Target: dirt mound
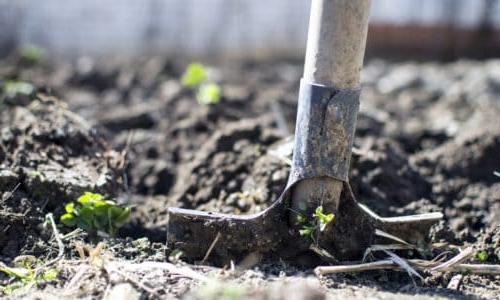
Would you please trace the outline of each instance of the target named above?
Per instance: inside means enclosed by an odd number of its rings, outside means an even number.
[[[274,157],[274,163],[265,154],[267,147],[278,140],[279,136],[276,132],[265,127],[271,127],[271,119],[247,119],[239,122],[231,123],[224,129],[216,132],[203,145],[194,158],[192,163],[180,172],[178,184],[174,194],[174,201],[180,203],[182,207],[210,211],[245,213],[259,211],[277,199],[286,182],[288,173],[286,164],[282,163],[280,168],[279,160]]]
[[[362,140],[359,147],[354,150],[351,168],[350,182],[358,199],[380,214],[387,216],[394,214],[397,209],[419,200],[424,199],[430,200],[433,198],[431,185],[426,178],[419,173],[409,162],[406,154],[398,143],[389,139],[368,137]]]
[[[437,203],[446,208],[446,213],[450,220],[450,224],[453,229],[461,234],[464,240],[475,241],[473,234],[488,224],[499,226],[500,214],[497,204],[500,200],[500,179],[493,174],[500,167],[500,131],[496,128],[490,129],[465,131],[449,141],[434,149],[422,152],[412,158],[413,162],[422,173],[428,176],[433,185],[433,190]]]
[[[33,243],[40,234],[37,228],[46,212],[58,209],[65,203],[74,200],[85,191],[93,191],[105,194],[115,194],[119,187],[119,155],[106,146],[102,140],[82,118],[68,110],[63,103],[53,98],[40,95],[27,106],[9,105],[1,110],[0,126],[2,127],[0,145],[0,194],[2,198],[0,205],[0,228],[5,228],[0,233],[0,250],[3,255],[14,256],[19,253],[22,247],[32,247]],[[25,238],[31,239],[31,243],[26,243]]]

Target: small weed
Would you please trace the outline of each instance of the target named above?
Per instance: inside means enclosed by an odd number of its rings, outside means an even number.
[[[480,263],[484,263],[488,261],[489,256],[487,252],[483,250],[484,251],[478,251],[480,252],[476,253],[476,258]]]
[[[26,45],[21,49],[20,53],[22,61],[27,63],[28,64],[37,64],[45,60],[45,53],[44,49],[40,48],[39,46],[33,45]]]
[[[90,192],[86,192],[78,198],[76,202],[67,203],[65,206],[66,213],[60,217],[60,221],[67,227],[78,227],[92,234],[102,231],[107,232],[110,236],[115,236],[119,228],[123,226],[129,219],[131,211],[131,207],[120,207],[114,201],[105,199],[102,195]]]
[[[219,86],[219,85],[212,83],[210,84],[203,84],[199,89],[197,95],[197,101],[201,104],[209,105],[211,104],[215,104],[219,103],[221,95],[221,90]]]
[[[312,216],[312,220],[308,220],[306,216],[302,214],[297,214],[297,220],[298,224],[302,225],[302,229],[299,232],[301,236],[309,237],[314,242],[316,242],[314,238],[314,233],[318,231],[323,232],[326,228],[327,225],[331,223],[334,219],[334,214],[330,213],[331,214],[324,214],[322,206],[318,206]]]
[[[11,281],[11,283],[0,287],[0,292],[1,292],[7,295],[10,295],[16,291],[23,288],[30,288],[31,286],[49,282],[56,280],[59,274],[59,271],[55,269],[48,269],[41,273],[36,273],[34,267],[40,263],[36,259],[29,257],[31,259],[24,259],[16,263],[16,267],[11,268],[0,264],[0,272],[3,273],[9,277]]]
[[[21,81],[9,80],[11,81],[6,81],[3,86],[3,92],[7,97],[12,98],[16,97],[17,96],[29,96],[33,94],[35,90],[35,88],[32,84],[25,82]]]
[[[219,85],[215,83],[207,83],[208,77],[208,73],[203,65],[199,63],[192,63],[188,65],[188,66],[181,79],[182,85],[189,88],[197,90],[196,96],[198,103],[206,105],[211,105],[219,103],[221,96],[221,89]]]
[[[204,66],[202,64],[198,63],[192,63],[188,65],[188,66],[181,79],[181,82],[183,86],[187,87],[194,88],[205,82],[208,78],[207,73]]]
[[[36,93],[36,88],[32,84],[22,81],[14,80],[10,80],[4,81],[0,80],[0,110],[4,110],[7,105],[27,105],[33,100]]]

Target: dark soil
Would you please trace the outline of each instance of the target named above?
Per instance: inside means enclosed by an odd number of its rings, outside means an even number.
[[[52,235],[40,226],[46,213],[60,214],[65,203],[90,190],[109,195],[134,206],[131,222],[120,231],[120,239],[108,242],[116,255],[128,259],[143,260],[150,255],[165,260],[164,247],[158,246],[146,254],[129,240],[147,237],[147,243],[166,241],[166,209],[172,206],[228,213],[244,214],[262,211],[279,196],[287,180],[289,169],[287,162],[272,153],[293,132],[298,89],[301,72],[300,63],[286,62],[267,64],[250,63],[221,65],[217,72],[223,93],[221,103],[211,106],[198,105],[193,93],[180,85],[179,79],[184,65],[159,58],[130,61],[94,61],[86,58],[70,64],[25,66],[14,59],[4,62],[0,68],[0,79],[18,79],[33,83],[38,89],[38,94],[5,98],[0,107],[0,259],[7,263],[19,255],[51,256],[43,248]],[[431,240],[462,246],[471,244],[488,253],[488,263],[500,263],[500,178],[492,174],[500,168],[500,61],[464,61],[448,64],[396,64],[371,60],[364,70],[361,106],[351,168],[350,181],[357,199],[383,216],[391,216],[436,211],[445,213],[445,221],[433,229]],[[428,276],[421,287],[414,287],[410,278],[402,273],[378,271],[360,275],[339,275],[326,278],[319,283],[311,275],[311,268],[295,268],[293,262],[262,261],[257,269],[243,272],[237,282],[260,287],[249,293],[257,297],[282,299],[303,285],[304,299],[322,299],[326,293],[339,297],[399,298],[403,296],[440,296],[452,298],[500,298],[500,282],[498,277],[465,275],[458,291],[445,289],[452,275]],[[189,292],[185,281],[179,280],[165,293],[176,296],[200,297]],[[94,296],[102,295],[103,290],[96,290]]]

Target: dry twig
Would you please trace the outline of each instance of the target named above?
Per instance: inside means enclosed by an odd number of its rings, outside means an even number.
[[[431,271],[438,271],[448,269],[469,259],[473,254],[474,253],[472,247],[469,247],[462,251],[457,255],[451,259],[443,263],[432,268]]]
[[[361,262],[365,262],[367,257],[373,252],[379,251],[390,250],[410,250],[415,248],[412,246],[397,244],[393,244],[381,245],[377,244],[371,246],[366,249]]]
[[[46,263],[42,266],[38,268],[37,267],[37,271],[52,265],[62,259],[64,255],[64,251],[65,249],[64,244],[61,239],[60,235],[53,217],[53,213],[50,213],[46,215],[46,217],[50,224],[54,237],[57,242],[58,246],[58,253],[57,257]]]
[[[219,231],[208,249],[205,255],[200,263],[200,264],[204,264],[213,250],[213,249],[217,243],[221,236],[221,234]]]
[[[75,290],[80,286],[79,282],[80,283],[86,274],[89,269],[91,268],[90,266],[86,264],[82,264],[78,269],[78,270],[68,283],[66,285],[64,288],[64,294],[71,294],[73,290]]]
[[[387,259],[374,262],[348,265],[328,266],[320,266],[315,269],[315,273],[318,275],[323,275],[340,273],[359,272],[388,269],[397,270],[404,270],[392,260]],[[500,265],[470,264],[455,264],[439,270],[443,272],[454,272],[475,274],[482,275],[500,275]],[[438,266],[440,262],[435,262],[423,260],[413,259],[407,261],[409,265],[418,270],[423,271],[428,271],[432,268]]]
[[[2,203],[5,202],[11,198],[20,186],[21,185],[20,181],[19,183],[17,183],[15,187],[10,191],[6,198],[1,201]]]
[[[383,231],[379,229],[375,229],[375,235],[389,239],[390,239],[397,242],[407,246],[410,247],[415,248],[415,246],[414,246],[409,243],[398,237]]]
[[[314,244],[311,244],[309,248],[309,249],[315,253],[324,261],[328,263],[338,263],[338,261],[334,256],[324,249]]]

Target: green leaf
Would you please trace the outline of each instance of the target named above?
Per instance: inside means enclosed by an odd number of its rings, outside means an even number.
[[[131,209],[130,207],[126,207],[119,216],[115,218],[113,224],[117,227],[121,227],[128,221],[131,214]]]
[[[97,202],[102,201],[103,196],[99,194],[89,192],[85,192],[84,194],[77,199],[77,202],[85,206],[86,205],[93,205]]]
[[[77,222],[76,218],[72,214],[68,213],[64,214],[60,217],[61,224],[62,223],[66,226],[70,227],[74,227],[75,226]]]
[[[482,263],[484,263],[488,260],[489,256],[487,252],[483,250],[483,251],[478,252],[476,255],[477,260]]]
[[[315,214],[314,212],[313,216],[316,217],[323,214],[323,210],[322,206],[318,206],[315,210]]]
[[[106,231],[104,230],[108,224],[108,219],[106,218],[94,218],[92,221],[93,228],[99,231],[99,230]]]
[[[28,63],[35,64],[40,62],[44,60],[45,58],[45,50],[35,45],[25,45],[21,50],[21,58]]]
[[[216,84],[211,83],[213,84],[205,84],[201,86],[197,94],[197,101],[201,104],[207,105],[220,103],[219,102],[221,97],[221,88]]]
[[[34,86],[29,83],[21,81],[7,81],[4,85],[3,89],[6,95],[10,97],[14,97],[17,95],[24,95],[28,96],[32,94],[35,90]]]
[[[115,235],[117,229],[125,224],[129,219],[131,212],[131,208],[127,207],[123,208],[117,205],[115,201],[105,199],[102,195],[96,193],[86,192],[77,199],[77,204],[69,203],[65,205],[66,214],[61,217],[61,222],[68,226],[77,226],[80,228],[93,234],[98,231],[104,231],[111,235]]]
[[[124,209],[120,207],[116,206],[111,206],[108,211],[109,215],[109,217],[111,220],[115,220],[117,218],[122,214]]]
[[[77,226],[82,229],[86,231],[92,231],[95,229],[92,223],[92,219],[83,219],[79,218],[78,220],[77,218]]]
[[[42,275],[42,280],[45,281],[53,281],[57,279],[59,272],[55,269],[47,269]]]
[[[299,234],[302,236],[307,236],[312,237],[313,234],[316,228],[314,227],[316,226],[303,226],[301,230],[299,230]]]
[[[316,209],[314,214],[313,215],[318,221],[318,223],[320,231],[324,231],[327,225],[332,222],[334,218],[334,214],[330,214],[326,215],[323,213],[323,209],[322,206],[318,206]]]
[[[108,215],[108,211],[112,206],[105,201],[101,201],[94,204],[94,211],[95,215],[100,216],[106,216]]]
[[[203,65],[199,63],[192,63],[188,65],[188,66],[181,79],[181,82],[183,86],[190,87],[195,87],[199,85],[204,82],[207,78],[207,73]]]
[[[318,217],[321,223],[323,223],[327,225],[328,224],[333,221],[334,217],[334,214],[330,214],[326,215],[323,214],[319,216]]]
[[[319,226],[320,231],[323,231],[327,228],[326,227],[330,222],[321,221],[320,219]]]
[[[0,267],[0,272],[2,272],[8,276],[13,278],[22,279],[28,278],[30,274],[30,272],[28,269],[22,268],[11,268],[6,266],[4,267]]]
[[[117,203],[115,201],[109,200],[105,200],[104,203],[108,204],[110,206],[117,206]]]
[[[94,207],[92,206],[85,206],[83,207],[82,207],[76,211],[75,210],[75,215],[79,217],[79,219],[92,219],[94,215]]]
[[[66,213],[69,213],[70,214],[74,212],[74,203],[70,202],[72,203],[68,203],[65,205],[65,209]]]

